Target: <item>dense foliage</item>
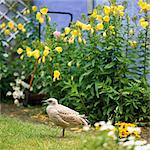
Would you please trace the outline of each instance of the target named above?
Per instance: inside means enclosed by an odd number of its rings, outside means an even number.
[[[83,22],[79,21],[72,23],[71,27],[66,27],[62,33],[56,31],[55,27],[50,24],[50,18],[47,14],[48,10],[47,8],[41,8],[39,12],[36,13],[36,18],[41,24],[45,22],[46,26],[43,32],[44,34],[44,41],[36,40],[24,43],[18,48],[17,52],[20,56],[22,60],[22,64],[20,64],[25,72],[31,76],[30,87],[32,86],[34,92],[46,93],[50,97],[54,97],[60,99],[60,102],[81,112],[87,115],[91,121],[100,120],[106,120],[110,119],[116,122],[120,120],[127,121],[148,121],[149,117],[150,88],[148,83],[147,76],[149,73],[149,61],[150,57],[148,41],[149,41],[149,19],[148,14],[149,8],[149,4],[140,0],[138,4],[141,8],[142,18],[135,17],[131,19],[125,10],[126,5],[117,5],[114,1],[108,6],[99,6],[93,10],[93,13],[88,17],[83,16]]]

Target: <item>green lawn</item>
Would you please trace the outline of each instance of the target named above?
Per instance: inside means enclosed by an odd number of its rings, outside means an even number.
[[[56,127],[57,128],[52,128],[45,125],[39,124],[34,124],[26,122],[23,122],[19,120],[2,115],[0,117],[0,149],[3,150],[78,150],[84,140],[88,137],[89,137],[89,133],[75,133],[68,131],[66,133],[66,137],[64,138],[60,138],[61,133],[61,129]]]

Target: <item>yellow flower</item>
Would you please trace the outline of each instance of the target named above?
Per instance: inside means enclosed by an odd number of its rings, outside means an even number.
[[[137,43],[136,41],[129,41],[131,47],[134,47],[132,48],[136,47]]]
[[[148,21],[143,21],[139,23],[141,24],[140,25],[144,28],[145,28],[149,25]]]
[[[57,69],[56,71],[55,69],[54,73],[53,77],[54,75],[53,80],[55,83],[56,79],[59,80],[60,78],[60,73]]]
[[[105,22],[109,22],[110,18],[109,16],[104,16],[103,19]]]
[[[35,59],[38,59],[40,56],[40,51],[37,49],[32,52]]]
[[[109,28],[111,30],[115,29],[114,28],[114,26],[110,25]]]
[[[111,8],[108,6],[104,6],[104,13],[105,15],[109,15],[111,11]]]
[[[78,42],[81,43],[82,42],[82,38],[80,37],[78,37]]]
[[[22,32],[26,32],[26,29],[24,28],[23,27]]]
[[[43,15],[46,15],[48,11],[48,8],[41,8],[40,11]]]
[[[78,34],[80,33],[76,30],[72,30],[74,31],[71,31],[71,35],[76,36],[80,35]]]
[[[49,50],[51,49],[47,46],[45,46],[45,50],[51,51]]]
[[[46,62],[45,61],[45,56],[43,56],[42,59],[42,63]]]
[[[40,12],[37,12],[36,17],[36,18],[38,21],[41,17],[42,16]]]
[[[22,48],[18,48],[17,51],[17,52],[19,55],[23,53],[23,49]]]
[[[38,8],[36,7],[38,6],[32,6],[32,11],[36,12]]]
[[[122,12],[119,12],[119,14],[122,18],[124,16],[124,12],[120,11]]]
[[[91,30],[91,28],[92,28],[90,24],[88,24],[86,28],[87,30]]]
[[[83,23],[77,20],[76,22],[76,26],[81,27],[82,27]]]
[[[105,26],[101,23],[100,23],[98,24],[97,24],[96,28],[97,32],[98,30],[102,30],[104,27]]]
[[[26,47],[26,52],[31,51],[31,48],[30,47]]]
[[[45,49],[44,50],[43,54],[45,57],[49,54],[49,50]]]
[[[5,22],[4,24],[3,22],[0,26],[1,29],[4,29],[6,26]]]
[[[62,51],[62,47],[56,47],[55,50],[60,54]]]
[[[118,5],[118,10],[120,11],[124,11],[124,6],[120,5]]]
[[[65,42],[67,42],[67,37],[66,37],[62,40]]]
[[[97,15],[96,20],[97,20],[101,22],[102,22],[103,18],[101,15]]]
[[[97,16],[97,11],[98,10],[94,9],[92,14],[90,15],[94,18],[98,17]]]
[[[19,30],[23,30],[24,29],[24,25],[20,23],[19,23],[17,27],[18,27]]]
[[[132,35],[134,33],[132,29],[130,29],[129,34]]]
[[[44,17],[42,15],[39,19],[39,22],[42,23],[44,22]]]
[[[65,30],[65,34],[68,35],[71,29],[68,27],[66,27]]]
[[[10,30],[6,29],[4,32],[5,35],[10,35]]]
[[[26,51],[27,56],[30,57],[33,55],[33,52],[29,51]]]
[[[12,22],[8,22],[8,27],[11,29],[15,28],[14,27],[14,23]]]
[[[139,23],[144,22],[146,20],[143,18],[142,17],[139,21]]]

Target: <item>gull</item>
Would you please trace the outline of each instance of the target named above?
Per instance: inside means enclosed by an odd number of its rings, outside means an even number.
[[[42,102],[44,102],[48,104],[48,105],[46,109],[46,111],[51,121],[56,125],[62,127],[63,131],[62,132],[62,137],[64,137],[65,129],[67,128],[74,127],[82,125],[84,126],[88,126],[88,121],[85,117],[84,115],[80,115],[79,112],[73,110],[67,107],[60,104],[59,105],[57,99],[53,98],[50,98],[48,99]]]

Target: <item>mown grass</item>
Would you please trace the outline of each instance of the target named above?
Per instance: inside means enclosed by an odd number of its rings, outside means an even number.
[[[80,147],[85,139],[91,135],[88,133],[74,133],[70,131],[65,132],[67,133],[65,138],[60,138],[61,133],[61,129],[56,127],[56,128],[40,124],[34,124],[26,122],[23,122],[17,119],[8,117],[4,115],[0,115],[0,149],[3,150],[76,150],[80,149]]]

